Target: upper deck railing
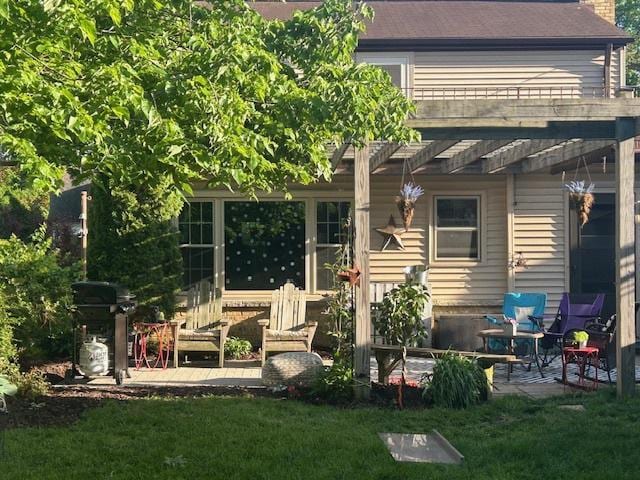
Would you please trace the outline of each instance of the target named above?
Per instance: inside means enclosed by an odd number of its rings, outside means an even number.
[[[605,98],[605,89],[601,87],[563,86],[552,86],[546,87],[542,86],[512,87],[455,87],[433,88],[416,88],[404,89],[408,97],[416,101],[441,100],[456,100],[509,99],[566,99],[599,98]]]

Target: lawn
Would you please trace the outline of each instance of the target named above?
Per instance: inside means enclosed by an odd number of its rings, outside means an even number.
[[[11,430],[6,433],[6,455],[0,462],[0,479],[174,479],[452,479],[640,479],[640,399],[617,402],[609,391],[593,395],[559,398],[537,401],[520,398],[505,398],[465,411],[435,409],[402,411],[364,407],[346,409],[265,398],[213,397],[194,399],[151,399],[117,403],[111,400],[103,407],[89,411],[79,422],[68,427]],[[427,432],[435,427],[466,456],[464,466],[441,466],[421,464],[398,464],[393,461],[377,436],[377,432]],[[556,407],[564,403],[582,403],[587,412],[561,410]]]

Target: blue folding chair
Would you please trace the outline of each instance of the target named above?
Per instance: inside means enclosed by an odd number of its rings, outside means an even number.
[[[504,322],[504,318],[510,318],[515,319],[518,324],[518,330],[539,331],[539,328],[535,318],[542,316],[545,310],[547,296],[543,293],[525,293],[509,292],[504,294],[502,314],[502,318],[496,318],[495,316],[485,315],[490,327],[500,327]],[[488,342],[488,347],[491,352],[503,352],[507,350],[506,343],[498,339],[491,338]],[[532,345],[530,340],[517,340],[515,346],[516,350],[523,351],[521,350],[529,351]]]

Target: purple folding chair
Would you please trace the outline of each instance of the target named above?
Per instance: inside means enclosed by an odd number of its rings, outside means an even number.
[[[586,323],[593,322],[597,322],[600,318],[601,312],[604,304],[605,294],[573,294],[564,292],[562,297],[555,318],[548,329],[544,329],[544,317],[535,317],[539,327],[544,332],[544,336],[540,341],[540,346],[543,356],[542,365],[545,366],[552,362],[561,352],[565,336],[570,332],[576,330],[585,330]]]

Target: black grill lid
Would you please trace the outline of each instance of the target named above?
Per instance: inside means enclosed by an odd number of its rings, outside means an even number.
[[[115,283],[92,281],[75,282],[72,285],[74,304],[79,305],[97,305],[118,304],[130,302],[135,296],[130,293],[128,288],[119,285]]]

